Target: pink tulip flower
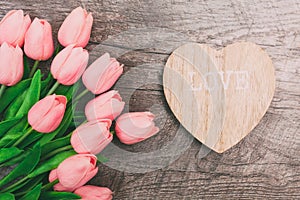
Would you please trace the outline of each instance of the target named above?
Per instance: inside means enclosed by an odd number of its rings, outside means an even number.
[[[85,114],[89,122],[97,119],[108,119],[113,120],[118,116],[119,116],[123,109],[125,105],[125,102],[123,102],[121,97],[117,91],[113,90],[110,91],[99,96],[89,102],[88,103],[85,108]]]
[[[1,21],[0,24],[0,44],[6,42],[11,45],[15,47],[17,46],[22,47],[24,43],[24,40],[25,34],[30,25],[31,21],[29,15],[24,16],[24,14],[23,10],[10,10],[4,17]]]
[[[103,150],[112,140],[114,136],[110,133],[109,129],[111,125],[111,120],[107,119],[106,119],[101,120],[88,122],[78,127],[73,133],[71,137],[71,144],[75,151],[80,154],[85,153],[97,154]]]
[[[148,112],[135,112],[133,113],[126,113],[122,115],[117,119],[116,124],[115,131],[116,129],[116,134],[120,141],[125,144],[133,144],[144,140],[156,134],[159,130],[159,128],[155,126],[154,121],[153,123],[154,116],[152,113]]]
[[[78,7],[72,11],[66,18],[60,28],[58,32],[58,39],[61,45],[63,46],[67,46],[71,44],[75,44],[78,47],[82,47],[84,48],[87,44],[89,40],[91,32],[93,22],[93,18],[91,13],[87,13],[87,11],[80,7]]]
[[[95,155],[89,154],[77,154],[66,159],[61,163],[60,163],[58,167],[50,172],[49,177],[49,182],[52,182],[58,179],[59,183],[58,182],[55,186],[54,184],[54,190],[57,191],[64,191],[71,192],[84,185],[85,184],[96,175],[98,171],[98,167],[96,167],[97,158]]]
[[[14,49],[14,47],[9,45],[5,42],[1,45],[0,50],[0,84],[7,85],[5,86],[10,86],[14,85],[19,82],[22,78],[24,69],[23,64],[23,52],[19,46],[17,45]]]
[[[60,124],[63,118],[65,112],[67,100],[65,96],[53,94],[44,98],[39,101],[29,110],[28,115],[28,122],[32,127],[35,130],[42,133],[48,133],[54,131]]]
[[[112,200],[112,192],[109,188],[103,187],[94,186],[90,185],[85,185],[75,190],[74,193],[82,197],[82,200]]]
[[[24,50],[26,55],[31,58],[35,60],[47,60],[51,57],[54,52],[54,47],[52,35],[52,29],[50,24],[45,20],[41,20],[37,18],[35,18],[26,33],[25,38]]]
[[[105,52],[105,54],[92,63],[90,67],[89,66],[83,75],[82,80],[87,89],[91,91],[91,92],[95,94],[99,94],[104,92],[110,89],[115,83],[122,73],[123,71],[123,65],[119,65],[121,64],[114,58],[110,58],[109,54]]]
[[[79,77],[80,78],[87,66],[89,57],[88,51],[84,49],[81,47],[73,47],[76,45],[69,45],[59,53],[56,56],[53,61],[51,65],[51,72],[53,76],[60,84],[67,85],[71,85],[78,81]]]

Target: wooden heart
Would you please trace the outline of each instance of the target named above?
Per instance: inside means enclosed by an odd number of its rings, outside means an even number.
[[[255,44],[247,42],[231,44],[218,52],[208,46],[195,43],[185,44],[174,51],[169,57],[164,70],[163,79],[164,92],[168,103],[173,113],[184,127],[196,138],[201,142],[218,153],[222,153],[236,144],[246,136],[259,122],[266,112],[272,100],[275,89],[275,71],[271,60],[268,54]]]

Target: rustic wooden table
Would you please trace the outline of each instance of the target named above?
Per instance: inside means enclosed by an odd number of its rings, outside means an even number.
[[[93,31],[88,48],[95,57],[107,51],[125,64],[125,73],[116,86],[129,106],[126,108],[132,111],[152,110],[158,117],[157,122],[161,129],[158,135],[144,142],[131,146],[122,145],[117,140],[103,152],[111,161],[101,165],[97,177],[92,180],[93,184],[109,187],[114,191],[114,199],[300,199],[300,133],[299,129],[300,113],[300,6],[300,0],[159,0],[154,1],[138,0],[76,0],[50,1],[20,0],[0,1],[1,17],[11,9],[23,9],[33,17],[45,18],[52,24],[55,34],[66,15],[77,6],[83,6],[93,13],[94,19]],[[234,147],[222,154],[209,151],[198,142],[181,130],[178,122],[168,108],[162,89],[162,74],[164,65],[171,52],[183,43],[190,41],[208,44],[215,48],[220,48],[237,41],[251,41],[260,45],[270,54],[276,69],[276,92],[270,108],[261,122],[250,134]]]

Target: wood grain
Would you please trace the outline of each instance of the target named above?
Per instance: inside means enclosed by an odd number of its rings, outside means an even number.
[[[230,45],[219,51],[217,51],[204,44],[192,43],[185,44],[177,48],[169,57],[164,69],[163,80],[164,94],[171,109],[178,120],[193,136],[205,145],[218,153],[222,153],[232,147],[244,138],[259,122],[267,110],[272,100],[275,89],[275,74],[273,65],[271,59],[260,47],[253,43],[247,42],[238,42]]]
[[[122,145],[117,140],[113,141],[118,147],[134,152],[147,152],[162,148],[166,144],[176,135],[179,124],[167,106],[162,89],[162,77],[163,67],[168,57],[173,50],[182,44],[189,41],[207,44],[215,48],[219,49],[238,41],[247,41],[256,43],[262,46],[271,57],[274,63],[276,74],[276,87],[275,96],[267,113],[255,129],[237,145],[223,154],[211,152],[203,158],[199,158],[199,151],[202,147],[201,143],[194,141],[190,147],[175,161],[163,168],[158,170],[139,174],[120,171],[102,164],[98,175],[91,183],[109,187],[115,192],[114,199],[299,199],[300,175],[300,136],[299,132],[300,110],[300,72],[299,68],[300,60],[300,26],[300,2],[296,0],[230,0],[226,1],[218,0],[159,0],[155,1],[137,0],[93,0],[45,1],[29,0],[17,1],[0,1],[1,17],[10,9],[23,9],[33,17],[37,16],[49,20],[56,34],[65,16],[76,6],[84,6],[93,13],[95,21],[89,48],[95,56],[108,51],[126,65],[126,72],[116,86],[126,101],[130,102],[129,111],[135,111],[150,110],[157,106],[155,114],[164,116],[159,125],[162,130],[158,135],[144,142],[131,146]],[[161,31],[155,31],[140,31],[151,27]],[[122,36],[123,31],[133,30],[126,34]],[[143,84],[146,79],[149,84]],[[140,168],[146,167],[140,164]]]

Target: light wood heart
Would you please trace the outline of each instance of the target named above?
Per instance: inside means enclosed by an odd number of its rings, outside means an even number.
[[[259,122],[266,112],[272,100],[275,89],[275,71],[271,60],[267,53],[255,44],[247,42],[242,42],[230,45],[219,51],[214,50],[208,46],[195,43],[189,43],[182,46],[175,50],[169,57],[164,70],[163,79],[164,92],[168,103],[173,113],[184,127],[196,138],[201,142],[218,153],[224,152],[242,140]]]

